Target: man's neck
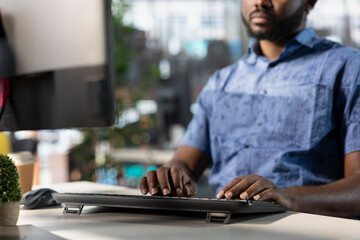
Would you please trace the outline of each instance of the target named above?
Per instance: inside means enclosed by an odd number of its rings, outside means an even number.
[[[259,43],[262,55],[267,58],[273,61],[274,60],[278,59],[281,54],[283,51],[287,42],[291,40],[293,37],[297,35],[297,33],[278,41],[274,42],[275,41],[264,40],[260,40]]]
[[[259,43],[261,50],[262,55],[267,58],[273,61],[274,60],[278,59],[281,54],[283,51],[287,42],[280,42],[282,43],[268,41],[266,40],[260,40]]]

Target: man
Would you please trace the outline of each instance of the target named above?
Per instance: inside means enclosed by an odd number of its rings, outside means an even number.
[[[181,145],[171,162],[155,171],[151,171],[140,181],[140,189],[143,194],[186,196],[193,196],[197,191],[196,180],[207,166],[211,165],[209,182],[220,198],[232,199],[236,198],[263,201],[274,201],[297,211],[345,217],[360,216],[360,55],[359,51],[317,37],[312,29],[304,29],[307,13],[314,7],[317,0],[242,0],[242,14],[244,22],[255,41],[250,44],[249,52],[235,64],[219,71],[212,76],[200,94],[198,101],[199,108],[188,128]]]

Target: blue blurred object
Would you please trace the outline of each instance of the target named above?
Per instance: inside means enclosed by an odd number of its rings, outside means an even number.
[[[153,165],[152,165],[150,166],[149,166],[146,172],[147,173],[150,171],[156,171],[157,169],[157,167]]]
[[[195,41],[190,41],[185,44],[185,52],[190,55],[198,58],[202,58],[206,57],[207,53],[208,46],[208,42],[205,40],[193,40]]]
[[[242,47],[243,45],[242,46],[242,41],[240,40],[236,41],[233,41],[229,42],[230,49],[232,56],[233,60],[236,61],[243,55]]]
[[[102,168],[98,168],[96,171],[97,180],[96,182],[98,183],[110,185],[117,185],[117,182],[118,170],[114,168],[108,168],[110,169]]]
[[[127,179],[134,179],[143,177],[145,173],[145,169],[143,165],[137,164],[126,164],[124,168],[124,178]]]

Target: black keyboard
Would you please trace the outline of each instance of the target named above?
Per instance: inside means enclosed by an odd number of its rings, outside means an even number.
[[[161,196],[139,195],[108,194],[90,193],[56,193],[52,195],[57,202],[66,204],[64,211],[64,214],[80,214],[84,205],[89,206],[100,206],[126,208],[146,209],[159,210],[179,211],[202,212],[207,213],[207,222],[219,222],[226,223],[230,220],[231,214],[243,213],[241,214],[259,213],[282,212],[289,210],[289,209],[281,205],[270,202],[237,199],[233,200],[210,198],[197,198],[177,197]]]

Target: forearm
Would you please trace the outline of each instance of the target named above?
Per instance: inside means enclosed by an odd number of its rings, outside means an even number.
[[[292,200],[291,209],[295,211],[312,213],[335,216],[342,217],[349,217],[360,216],[360,171],[338,181],[326,185],[313,187],[294,187],[283,189],[291,196]]]

